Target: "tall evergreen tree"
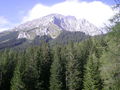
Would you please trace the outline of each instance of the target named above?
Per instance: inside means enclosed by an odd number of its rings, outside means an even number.
[[[0,90],[9,90],[10,88],[10,82],[13,75],[14,70],[16,61],[17,59],[17,53],[12,51],[13,50],[5,50],[2,55],[1,59],[2,61],[1,62],[2,66],[1,71],[1,77],[2,77],[1,81],[1,85]]]
[[[89,49],[91,48],[89,48],[87,43],[85,41],[84,43],[74,44],[74,48],[73,53],[75,60],[76,58],[77,63],[78,67],[77,65],[79,73],[79,79],[80,77],[79,82],[79,88],[80,86],[79,90],[82,90],[83,86],[83,79],[85,67],[84,67],[88,58],[89,54]],[[90,45],[90,44],[89,43],[89,45]]]
[[[37,64],[36,63],[37,61],[35,59],[36,49],[34,48],[30,48],[29,50],[28,48],[25,56],[25,65],[24,70],[22,74],[22,80],[25,85],[25,88],[29,90],[36,90],[36,86],[38,77]]]
[[[72,44],[68,46],[67,49],[67,53],[66,58],[67,62],[66,67],[66,79],[67,89],[70,90],[80,90],[81,86],[79,85],[81,81],[81,76],[80,78],[81,72],[79,69],[79,62],[76,58],[75,60],[75,57],[73,53],[73,44]]]
[[[51,67],[51,72],[50,85],[50,90],[66,90],[65,81],[65,64],[63,60],[62,61],[61,48],[60,47],[56,47],[54,55],[54,60]]]
[[[116,24],[112,29],[113,31],[109,33],[106,40],[107,40],[108,46],[107,50],[105,51],[104,52],[104,53],[100,59],[101,59],[102,63],[101,72],[101,76],[104,81],[104,90],[119,90],[120,88],[120,76],[119,78],[120,74],[120,64],[119,66],[120,60],[120,43],[119,45],[120,39],[120,23]]]
[[[49,83],[50,77],[50,73],[51,59],[51,54],[49,46],[47,43],[43,43],[41,46],[41,48],[39,48],[39,52],[38,50],[36,58],[37,64],[38,77],[37,84],[37,88],[40,90],[49,90],[49,85],[50,87]]]
[[[11,90],[25,90],[23,82],[22,82],[20,69],[21,65],[21,58],[20,60],[19,57],[17,62],[19,63],[16,64],[16,68],[15,68],[13,76],[11,82]]]
[[[83,90],[102,90],[102,84],[100,76],[100,69],[99,71],[100,64],[99,60],[95,55],[95,53],[91,54],[90,55],[86,65],[86,69],[84,77],[84,86]]]

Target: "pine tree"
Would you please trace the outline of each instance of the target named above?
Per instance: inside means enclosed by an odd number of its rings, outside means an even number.
[[[90,55],[85,68],[86,68],[84,78],[84,86],[83,90],[102,90],[102,84],[100,76],[100,69],[99,71],[100,64],[99,60],[95,55],[95,53],[91,54]]]
[[[51,71],[50,85],[50,90],[66,90],[65,81],[65,66],[64,68],[65,64],[64,66],[64,60],[63,62],[61,55],[62,57],[61,52],[61,48],[60,47],[56,47],[54,55],[54,60],[52,64],[51,68],[50,72]]]
[[[0,90],[9,90],[10,88],[10,82],[13,75],[13,70],[14,72],[15,65],[17,58],[17,53],[12,51],[13,50],[5,50],[2,55],[1,58],[2,62],[1,60],[1,66],[2,64],[1,68],[2,66],[1,71],[1,75],[2,77]]]
[[[120,42],[119,44],[120,40],[120,23],[116,24],[112,29],[113,31],[108,34],[105,39],[107,40],[108,47],[106,51],[104,51],[104,53],[101,58],[100,58],[102,62],[101,71],[101,76],[104,81],[104,87],[103,85],[104,90],[119,90],[120,88],[120,64],[119,66],[120,60]]]
[[[51,59],[51,54],[49,46],[47,43],[43,43],[39,49],[38,50],[36,58],[37,64],[37,69],[38,75],[37,86],[36,87],[40,90],[48,90],[50,85],[49,86],[50,74]]]
[[[76,59],[75,58],[73,52],[73,44],[71,44],[71,45],[67,47],[67,53],[66,58],[67,62],[66,67],[66,79],[67,89],[70,90],[78,90],[82,87],[79,85],[81,81],[81,76],[80,78],[81,72],[79,69],[79,61]]]
[[[14,71],[13,77],[11,81],[11,90],[25,90],[23,82],[22,82],[20,68],[21,64],[21,60],[19,58],[18,60],[18,64],[17,62],[16,67]]]
[[[37,81],[38,77],[37,64],[36,65],[37,62],[35,58],[36,50],[35,48],[30,48],[28,49],[27,50],[25,56],[25,65],[22,75],[22,80],[25,85],[25,88],[29,90],[35,90],[36,88]]]
[[[87,43],[86,42],[82,42],[84,43],[74,44],[74,50],[73,55],[74,53],[74,58],[76,59],[78,67],[77,65],[79,73],[79,88],[80,86],[79,90],[82,90],[83,86],[83,80],[85,67],[84,67],[88,58],[89,54],[89,50],[90,51]],[[90,44],[89,43],[89,45],[90,45]]]

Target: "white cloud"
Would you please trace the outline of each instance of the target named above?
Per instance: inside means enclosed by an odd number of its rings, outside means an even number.
[[[0,32],[2,32],[8,30],[10,28],[1,28],[0,26]]]
[[[10,23],[9,22],[7,19],[2,16],[0,16],[0,26],[6,24]]]
[[[18,24],[15,24],[11,23],[8,19],[3,16],[0,16],[0,32],[5,31],[9,29],[14,27],[16,25]]]
[[[52,10],[48,7],[41,4],[38,4],[34,6],[28,13],[28,15],[23,18],[23,22],[35,19],[46,15],[51,13],[50,10]]]
[[[46,6],[41,4],[37,4],[30,10],[29,11],[27,15],[23,18],[22,22],[24,22],[39,18],[46,15],[53,13],[56,13],[66,15],[70,15],[74,16],[79,19],[81,18],[85,18],[86,19],[90,22],[97,26],[100,26],[113,16],[114,14],[112,10],[109,5],[107,5],[99,1],[94,1],[89,3],[87,2],[81,2],[77,0],[65,0],[64,2],[56,4],[52,6]]]
[[[0,17],[0,32],[5,30],[8,29],[6,26],[9,22],[5,17],[1,16]]]

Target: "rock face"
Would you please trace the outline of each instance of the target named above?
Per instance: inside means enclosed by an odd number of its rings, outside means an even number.
[[[58,37],[59,34],[63,31],[72,31],[70,32],[78,31],[83,32],[87,35],[91,35],[92,36],[96,35],[101,34],[101,31],[95,26],[84,19],[77,20],[74,16],[65,16],[58,14],[51,14],[47,16],[44,16],[44,17],[31,21],[27,22],[18,26],[19,27],[14,28],[14,30],[19,32],[18,37],[19,38],[24,38],[32,40],[33,39],[37,36],[42,36],[47,35],[54,39],[54,38]]]

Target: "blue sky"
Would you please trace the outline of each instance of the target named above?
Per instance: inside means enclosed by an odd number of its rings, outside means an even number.
[[[3,28],[7,28],[7,26],[9,27],[14,26],[19,23],[22,22],[23,18],[28,16],[28,14],[30,11],[32,9],[38,4],[50,7],[57,4],[62,3],[66,1],[70,1],[70,0],[4,0],[0,0],[0,29]],[[79,2],[88,2],[99,1],[109,6],[113,5],[115,4],[114,0],[76,0]],[[75,0],[71,0],[72,1],[73,1]]]

